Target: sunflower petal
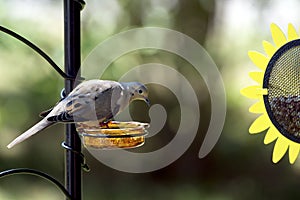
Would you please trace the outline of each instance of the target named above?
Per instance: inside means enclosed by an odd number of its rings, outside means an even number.
[[[270,124],[269,119],[267,115],[268,114],[264,114],[260,116],[252,123],[252,124],[249,129],[249,133],[251,134],[255,134],[263,131],[267,129],[268,127],[269,129]]]
[[[290,164],[293,164],[296,160],[299,154],[300,146],[300,145],[295,143],[291,143],[289,147],[289,160]]]
[[[254,64],[262,70],[264,71],[266,68],[268,64],[269,60],[269,58],[268,58],[263,54],[256,51],[249,51],[248,54],[249,58],[251,59]]]
[[[282,31],[276,24],[272,23],[271,26],[271,31],[272,37],[274,42],[277,47],[280,47],[287,42],[287,40],[283,32]]]
[[[277,50],[279,48],[277,48],[271,44],[271,43],[267,41],[263,41],[263,47],[265,51],[269,57],[272,57]]]
[[[267,144],[265,145],[269,144],[277,139],[278,137],[277,133],[278,133],[277,129],[274,127],[270,127],[270,128],[266,134],[264,140],[264,144]]]
[[[262,95],[260,91],[262,90],[260,86],[249,86],[245,88],[244,88],[240,91],[242,95],[246,96],[247,98],[254,99],[259,99]]]
[[[265,109],[264,103],[262,101],[258,101],[258,102],[254,104],[249,108],[249,112],[254,113],[264,113]]]
[[[276,163],[283,157],[287,150],[289,146],[288,140],[287,139],[283,137],[279,137],[276,142],[274,148],[272,159],[273,162]]]
[[[264,74],[263,72],[249,72],[249,76],[255,81],[260,84],[262,84],[263,80]]]
[[[288,40],[291,41],[296,39],[299,38],[299,37],[295,28],[292,24],[289,24],[288,27]]]

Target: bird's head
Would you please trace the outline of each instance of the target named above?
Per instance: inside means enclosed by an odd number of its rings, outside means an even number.
[[[130,82],[125,84],[126,89],[128,89],[130,93],[131,97],[130,96],[130,101],[138,100],[142,100],[146,102],[148,106],[150,106],[150,102],[148,98],[148,91],[147,87],[143,84],[138,82]]]

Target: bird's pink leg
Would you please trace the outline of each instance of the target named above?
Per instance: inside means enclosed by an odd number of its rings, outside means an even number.
[[[110,125],[110,121],[106,121],[102,122],[99,122],[100,129],[101,128],[110,128],[109,123]]]

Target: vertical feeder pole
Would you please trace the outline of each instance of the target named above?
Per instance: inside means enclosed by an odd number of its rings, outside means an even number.
[[[80,77],[80,65],[81,61],[80,54],[81,50],[80,45],[80,12],[84,5],[84,1],[78,0],[64,0],[64,41],[65,63],[65,72],[68,77],[75,77],[72,79],[65,79],[65,94],[68,95],[73,89],[76,84],[75,81],[76,76]],[[65,162],[65,182],[66,188],[74,200],[81,200],[82,195],[81,190],[82,190],[81,186],[82,182],[81,177],[81,158],[79,154],[81,151],[81,141],[78,135],[74,124],[66,124],[66,139],[65,143],[72,151],[66,149]]]

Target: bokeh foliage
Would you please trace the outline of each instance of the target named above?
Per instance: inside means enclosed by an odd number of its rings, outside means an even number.
[[[82,14],[82,59],[84,59],[97,44],[112,35],[135,27],[154,26],[170,28],[181,32],[193,38],[205,47],[218,66],[224,78],[227,96],[227,117],[223,132],[219,141],[211,153],[202,160],[197,157],[210,118],[210,104],[209,95],[203,80],[187,62],[177,56],[163,51],[153,52],[145,51],[133,52],[116,60],[106,72],[103,78],[116,80],[130,67],[149,62],[157,62],[174,67],[188,79],[197,93],[201,114],[200,127],[197,136],[192,145],[184,155],[171,165],[158,171],[144,174],[129,174],[114,170],[100,163],[87,152],[84,152],[92,171],[88,173],[83,173],[83,199],[143,199],[173,199],[177,200],[188,199],[223,199],[295,199],[300,197],[298,190],[300,166],[298,160],[294,166],[289,165],[286,158],[276,165],[270,163],[273,145],[263,146],[263,135],[249,136],[247,128],[255,117],[246,111],[251,103],[239,94],[239,90],[248,83],[247,73],[252,65],[247,57],[247,50],[253,49],[260,50],[262,39],[270,40],[268,29],[270,21],[278,21],[282,28],[286,28],[290,21],[298,28],[300,23],[299,8],[299,1],[287,0],[284,4],[276,0],[270,1],[250,0],[241,4],[237,1],[213,0],[152,0],[148,1],[132,0],[86,0],[87,4]],[[64,138],[64,130],[62,125],[53,126],[11,150],[5,148],[10,140],[39,120],[38,113],[52,106],[58,101],[64,81],[50,68],[46,62],[30,49],[11,37],[0,32],[0,72],[1,76],[0,87],[0,170],[18,167],[30,167],[44,171],[63,181],[64,175],[63,169],[64,151],[60,144]],[[62,1],[55,0],[29,1],[0,1],[0,20],[1,24],[19,33],[35,43],[48,53],[59,65],[63,67],[63,16]],[[63,199],[63,195],[45,181],[29,176],[16,176],[0,180],[0,199]],[[163,88],[152,86],[151,101],[164,104],[172,121],[178,121],[178,107],[171,94]],[[142,151],[163,146],[177,133],[167,125],[162,133],[149,140]],[[147,111],[143,104],[136,103],[130,107],[133,116],[138,120],[148,120],[147,116],[142,115]]]

